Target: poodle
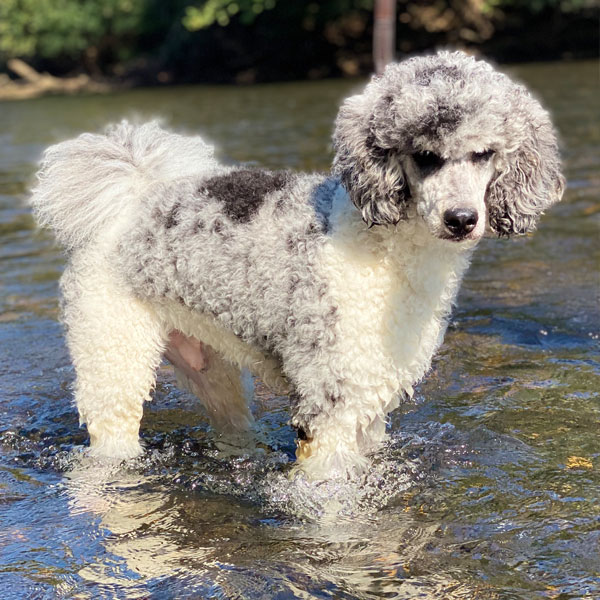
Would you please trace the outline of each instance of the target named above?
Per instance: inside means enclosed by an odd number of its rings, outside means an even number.
[[[541,213],[562,197],[564,186],[556,137],[548,114],[527,90],[484,62],[458,52],[443,52],[391,64],[360,93],[345,100],[337,117],[333,138],[335,156],[330,174],[307,174],[219,164],[203,139],[173,134],[153,122],[136,126],[126,122],[110,127],[105,135],[85,134],[47,149],[30,202],[40,224],[52,228],[70,258],[61,280],[63,321],[76,376],[74,394],[81,421],[88,426],[91,454],[129,459],[141,453],[139,430],[144,401],[149,399],[162,356],[174,363],[179,383],[197,394],[217,428],[241,430],[251,423],[239,370],[246,369],[290,398],[291,423],[297,432],[297,468],[312,477],[351,476],[366,469],[369,455],[385,437],[387,416],[427,373],[436,349],[440,346],[457,292],[476,245],[486,233],[506,237],[532,232]]]

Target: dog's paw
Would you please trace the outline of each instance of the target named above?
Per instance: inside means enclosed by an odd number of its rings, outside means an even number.
[[[290,473],[290,479],[301,477],[313,480],[340,479],[356,479],[367,471],[369,464],[369,459],[358,452],[338,444],[332,445],[311,438],[304,440],[299,440],[296,455],[297,461]]]
[[[138,457],[143,454],[143,448],[140,442],[139,438],[132,439],[125,436],[111,435],[113,436],[104,436],[100,438],[95,436],[91,436],[90,447],[88,451],[89,455],[96,458],[103,458],[123,460],[129,460]]]

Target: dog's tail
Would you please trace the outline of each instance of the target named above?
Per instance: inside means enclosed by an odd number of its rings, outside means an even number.
[[[149,185],[157,181],[167,182],[178,178],[201,173],[216,166],[212,148],[199,137],[186,137],[171,133],[161,128],[156,121],[137,126],[123,120],[120,124],[107,127],[105,135],[86,134],[50,147],[45,153],[37,176],[38,182],[33,190],[30,203],[40,225],[52,229],[60,243],[70,250],[84,245],[113,223],[124,210],[142,199]]]

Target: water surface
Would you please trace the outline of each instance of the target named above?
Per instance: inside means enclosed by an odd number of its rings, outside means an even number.
[[[600,597],[600,352],[599,267],[600,125],[597,118],[597,64],[556,63],[521,67],[512,71],[529,84],[552,111],[562,137],[569,186],[565,201],[548,212],[534,236],[510,241],[484,240],[466,278],[445,343],[415,400],[393,414],[390,441],[374,459],[373,471],[361,482],[311,484],[287,479],[295,445],[284,398],[272,396],[257,381],[253,403],[257,424],[252,440],[224,440],[210,430],[195,400],[174,387],[169,366],[162,366],[153,402],[146,406],[142,431],[147,450],[143,458],[125,465],[92,464],[85,456],[86,432],[79,427],[70,392],[73,375],[58,320],[57,283],[65,261],[48,234],[37,232],[22,201],[42,150],[51,143],[127,116],[161,117],[171,126],[205,135],[217,145],[224,160],[249,162],[266,167],[323,170],[329,167],[331,125],[340,101],[362,82],[334,81],[249,87],[188,87],[133,91],[100,97],[48,98],[0,105],[0,594],[2,598],[219,598],[227,599],[356,598],[567,599]]]

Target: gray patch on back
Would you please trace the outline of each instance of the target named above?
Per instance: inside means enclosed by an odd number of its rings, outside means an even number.
[[[294,175],[289,171],[273,172],[265,170],[244,168],[231,171],[227,173],[214,176],[204,182],[199,189],[200,194],[216,199],[222,203],[224,212],[231,220],[243,223],[251,219],[262,205],[268,194],[282,190],[294,179]]]

